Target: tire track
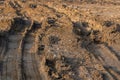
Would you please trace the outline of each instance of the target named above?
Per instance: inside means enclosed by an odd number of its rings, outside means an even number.
[[[25,38],[25,40],[23,44],[24,44],[22,56],[23,59],[22,60],[23,64],[21,65],[23,66],[22,69],[23,73],[22,71],[23,77],[22,75],[22,80],[35,80],[33,79],[37,80],[36,77],[35,73],[33,68],[32,61],[35,62],[34,56],[36,53],[37,52],[33,50],[35,49],[31,49],[35,47],[34,38],[34,36],[33,36],[29,33],[28,32]],[[31,41],[31,39],[32,39],[32,40]]]
[[[22,24],[24,20],[20,21],[22,20],[19,20],[20,18],[16,18],[11,28],[10,31],[9,30],[7,37],[8,35],[7,42],[7,48],[4,59],[3,60],[3,69],[2,76],[1,80],[20,80],[21,76],[21,65],[20,67],[21,63],[21,42],[23,41],[24,37],[24,36],[29,28],[29,24],[26,23],[26,21],[24,27],[23,24]],[[17,22],[16,20],[17,19]]]
[[[15,19],[15,23],[12,24],[12,28],[11,29],[5,37],[0,37],[0,76],[0,80],[48,80],[50,76],[52,80],[52,78],[50,75],[48,76],[47,73],[49,74],[50,73],[46,71],[45,75],[44,73],[46,65],[42,64],[42,62],[40,58],[45,56],[40,56],[38,52],[38,48],[42,43],[42,39],[39,45],[39,28],[34,30],[34,22],[31,20],[22,20],[21,17],[19,21],[19,19]],[[86,46],[86,51],[87,52],[83,51],[84,55],[86,55],[87,58],[83,57],[85,59],[89,58],[94,57],[96,63],[102,65],[102,70],[98,70],[94,69],[95,64],[93,60],[92,62],[93,59],[89,59],[89,61],[84,63],[86,64],[82,66],[80,68],[81,73],[82,72],[79,77],[85,77],[85,80],[94,80],[94,74],[91,73],[95,71],[99,74],[98,75],[102,76],[102,79],[100,79],[96,78],[99,80],[119,80],[120,70],[119,65],[120,67],[119,56],[119,52],[115,52],[117,51],[113,49],[111,51],[111,47],[103,45],[99,45],[101,46],[99,49],[95,49],[95,52],[91,52],[89,47]],[[67,14],[63,12],[51,5],[51,6],[44,4],[41,3],[40,6],[44,7],[46,11],[54,12],[54,14],[61,14],[68,20],[67,22],[71,24],[73,23],[72,18],[70,18]],[[46,27],[46,22],[45,20],[45,24],[42,25],[41,34],[46,35],[47,32],[50,27],[47,25]],[[17,5],[19,9],[20,7],[16,3],[12,2],[11,5],[13,5],[13,9],[14,7],[17,12],[17,7],[16,7]],[[73,77],[77,77],[79,78],[78,75],[73,75]],[[91,70],[88,68],[92,68],[94,70]],[[82,50],[84,50],[80,47],[78,47]],[[88,44],[88,46],[90,45],[92,44]],[[92,55],[90,54],[88,53],[92,53]],[[43,67],[45,68],[41,68],[41,66]],[[62,76],[60,76],[61,78],[62,80]],[[76,78],[75,78],[75,80],[78,79]],[[102,71],[103,69],[105,71]],[[80,55],[82,54],[81,52]],[[47,75],[47,78],[44,77],[46,77]],[[43,74],[42,72],[43,70]],[[46,15],[45,16],[46,18]],[[44,61],[43,62],[44,64]]]
[[[2,37],[1,35],[0,40],[0,80],[1,80],[3,69],[3,62],[4,54],[6,50],[6,45],[7,43],[5,37]]]
[[[117,50],[115,47],[115,50],[113,45],[112,47],[107,45],[106,46],[111,52],[112,53],[117,57],[120,62],[120,50]],[[117,45],[116,44],[116,46],[117,46]]]
[[[100,57],[97,62],[102,65],[103,69],[101,70],[103,71],[99,70],[101,73],[103,79],[106,80],[119,80],[119,73],[120,67],[119,69],[120,63],[118,59],[115,54],[111,52],[112,51],[108,49],[110,48],[106,47],[106,45],[102,44],[98,46],[100,47],[98,48],[97,48],[93,51],[91,52],[94,54],[96,55],[94,56]]]
[[[6,47],[7,43],[6,38],[1,36],[0,39],[0,53],[1,59],[4,55],[5,50],[6,52]]]
[[[120,64],[119,60],[118,59],[115,55],[116,54],[111,53],[111,51],[105,46],[103,45],[102,44],[100,49],[98,49],[98,52],[102,53],[100,55],[104,58],[104,62],[106,62],[102,64],[107,65],[115,67],[119,70],[120,70],[119,68]],[[103,51],[104,51],[104,52],[103,53]],[[108,57],[108,55],[109,55],[109,56]],[[114,63],[114,61],[115,61],[115,62]]]
[[[116,52],[110,49],[112,48],[108,47],[107,47],[103,45],[102,44],[100,49],[96,49],[93,53],[94,54],[97,56],[96,60],[97,58],[98,60],[97,59],[96,61],[100,60],[98,58],[99,57],[103,60],[101,61],[100,62],[100,63],[104,69],[104,65],[105,66],[110,66],[106,68],[108,69],[105,68],[104,70],[106,71],[104,72],[103,72],[106,76],[105,80],[109,79],[110,80],[115,80],[113,79],[118,80],[119,80],[119,73],[118,73],[120,69],[119,68],[120,65],[119,58],[118,54],[119,56],[118,52]],[[59,11],[54,8],[50,7],[46,5],[44,6],[47,7],[52,10],[59,13]],[[66,18],[67,16],[68,18],[72,23],[73,21],[64,13],[61,14],[65,14]],[[118,68],[117,69],[115,72],[114,69],[114,68]],[[109,68],[109,67],[113,67],[113,68]],[[102,72],[101,75],[102,77]]]
[[[38,62],[38,59],[36,59],[40,57],[37,55],[38,49],[38,36],[39,36],[36,32],[39,30],[40,26],[39,26],[38,30],[34,30],[33,27],[34,27],[33,23],[35,22],[33,22],[30,29],[26,34],[24,38],[24,40],[22,44],[23,44],[22,53],[22,80],[41,80],[41,76],[39,70],[39,66],[37,62]]]

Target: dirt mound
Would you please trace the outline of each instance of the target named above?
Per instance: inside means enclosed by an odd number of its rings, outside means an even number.
[[[0,27],[0,80],[119,80],[120,78],[120,46],[119,48],[120,42],[120,23],[119,25],[120,19],[119,10],[120,8],[118,0],[113,1],[107,0],[104,1],[92,0],[61,0],[56,1],[52,0],[51,1],[47,0],[42,1],[42,0],[31,1],[25,0],[11,0],[13,1],[8,0],[4,1],[0,1],[0,17],[1,15],[0,22],[1,26]]]

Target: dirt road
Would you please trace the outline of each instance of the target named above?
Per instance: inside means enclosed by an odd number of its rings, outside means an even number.
[[[36,1],[30,0],[2,0],[0,3],[0,80],[120,80],[120,13],[120,5],[119,7],[120,1],[118,0],[106,0],[102,1],[92,0],[60,0],[56,1],[52,0],[51,1],[47,0],[41,1],[43,0],[34,0]]]

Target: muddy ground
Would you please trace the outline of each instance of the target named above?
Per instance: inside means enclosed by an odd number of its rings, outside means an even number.
[[[0,80],[120,80],[120,0],[0,0]]]

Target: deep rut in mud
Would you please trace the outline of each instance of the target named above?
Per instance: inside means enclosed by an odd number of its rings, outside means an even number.
[[[61,8],[61,3],[55,6],[53,4],[47,3],[46,4],[41,2],[36,3],[30,3],[26,5],[30,7],[22,11],[22,10],[23,5],[18,1],[10,1],[9,3],[12,8],[13,10],[14,8],[14,13],[16,13],[17,17],[14,17],[10,25],[10,29],[6,31],[1,31],[0,34],[0,80],[120,80],[120,49],[119,45],[120,41],[120,31],[119,29],[120,25],[111,21],[104,21],[99,24],[97,21],[90,22],[86,20],[88,18],[82,19],[84,20],[77,21],[77,11],[75,14],[74,11],[80,10],[78,9],[73,9],[73,11],[67,4],[63,4]],[[82,18],[84,17],[80,17],[83,14],[79,14],[81,15],[78,17]],[[99,28],[96,28],[97,25],[99,25]],[[32,13],[32,10],[36,10],[34,11]],[[22,2],[26,4],[24,1]],[[103,26],[102,30],[101,26]],[[68,13],[67,11],[68,8]],[[92,29],[91,27],[92,24]]]
[[[31,35],[35,33],[31,30],[31,29],[33,25],[32,24],[33,22],[29,20],[24,20],[20,18],[15,18],[15,20],[9,32],[4,36],[6,38],[1,38],[1,43],[2,41],[1,46],[2,50],[1,55],[1,78],[0,80],[10,80],[8,79],[13,80],[38,80],[41,78],[38,76],[39,74],[37,62],[35,58],[37,54],[37,46],[36,46],[37,44],[35,40],[35,37],[37,36]],[[3,39],[5,40],[2,40]],[[4,47],[5,46],[7,47]]]

